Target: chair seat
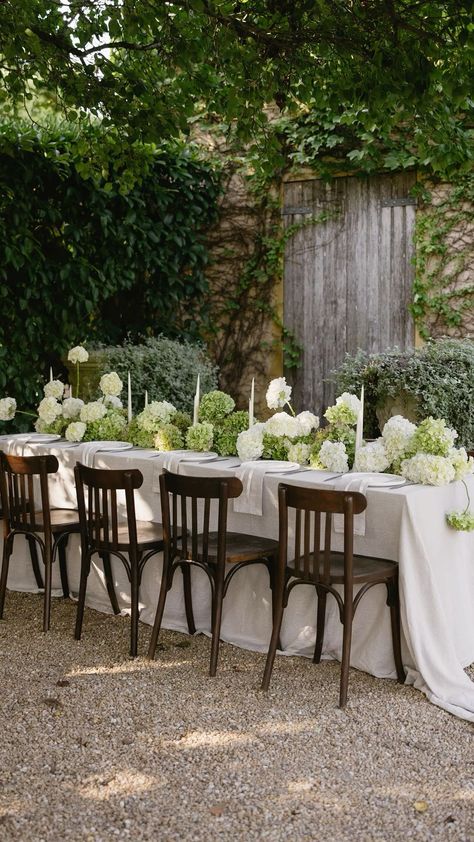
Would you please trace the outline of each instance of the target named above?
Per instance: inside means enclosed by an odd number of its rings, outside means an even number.
[[[68,509],[51,509],[50,514],[51,530],[53,534],[67,531],[74,532],[79,532],[80,529],[77,510]],[[39,532],[44,530],[44,519],[42,510],[35,513],[35,522]]]
[[[226,535],[226,562],[232,564],[275,556],[275,558],[278,551],[278,542],[273,540],[253,535],[243,534],[228,532]],[[216,563],[217,559],[218,537],[218,532],[209,532],[208,551],[207,561],[210,563]],[[197,561],[203,562],[202,541],[202,536],[198,536],[198,556]],[[192,550],[188,549],[187,558],[192,559],[193,557]]]
[[[353,557],[353,579],[355,583],[367,583],[393,577],[396,575],[398,566],[395,562],[385,559],[355,555]],[[330,584],[344,584],[344,557],[343,553],[330,552]],[[291,571],[295,569],[294,559],[288,566]],[[300,570],[294,574],[299,578],[305,578]],[[308,576],[308,582],[314,582],[311,576]],[[313,557],[311,557],[311,570],[312,568]]]
[[[161,525],[153,522],[145,521],[136,521],[137,533],[137,544],[139,550],[144,550],[151,549],[158,544],[162,544],[163,540],[163,530]],[[128,525],[126,522],[118,525],[118,536],[117,549],[126,551],[130,543],[130,539],[128,529]]]

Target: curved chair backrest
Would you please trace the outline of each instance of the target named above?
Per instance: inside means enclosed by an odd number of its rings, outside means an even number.
[[[240,496],[243,488],[241,481],[234,477],[191,477],[174,474],[165,470],[160,476],[160,482],[163,532],[166,552],[173,558],[177,557],[197,559],[200,550],[203,564],[208,564],[208,547],[212,521],[211,514],[217,523],[218,540],[217,538],[218,557],[222,562],[225,557],[228,500]]]
[[[53,455],[21,456],[8,455],[0,452],[0,489],[3,514],[8,531],[30,532],[35,531],[39,528],[46,532],[50,532],[50,512],[48,486],[48,475],[57,472],[59,465],[57,458]],[[39,494],[35,495],[35,478],[39,483]],[[41,518],[38,523],[38,516],[41,512]]]
[[[116,470],[106,469],[93,469],[77,462],[74,469],[79,517],[84,552],[84,540],[90,552],[116,549],[119,542],[119,525],[120,521],[118,509],[117,492],[124,491],[125,497],[128,534],[131,544],[136,544],[136,522],[134,492],[143,484],[143,474],[137,469]]]
[[[339,515],[343,516],[344,532],[344,562],[346,576],[352,576],[354,520],[354,515],[359,514],[365,510],[367,505],[366,497],[358,492],[340,491],[324,489],[310,489],[282,483],[279,487],[279,552],[285,556],[286,564],[293,569],[297,575],[312,581],[329,581],[332,522],[332,515]],[[294,528],[289,530],[289,509],[294,509]],[[324,538],[321,542],[323,515],[324,517]],[[290,532],[294,533],[290,541]]]

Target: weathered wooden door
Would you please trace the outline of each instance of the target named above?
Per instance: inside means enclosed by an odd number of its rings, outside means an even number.
[[[413,232],[415,217],[415,204],[409,193],[415,181],[414,173],[367,177],[337,177],[329,184],[316,179],[286,182],[284,186],[283,219],[285,228],[299,226],[288,240],[285,256],[284,287],[284,322],[303,346],[302,365],[291,377],[294,385],[294,402],[296,407],[321,413],[322,409],[334,401],[334,386],[323,381],[343,359],[346,352],[354,353],[359,348],[370,351],[379,351],[397,344],[402,350],[414,344],[414,326],[408,310],[413,278]],[[327,221],[311,223],[311,218],[324,213],[328,215]]]

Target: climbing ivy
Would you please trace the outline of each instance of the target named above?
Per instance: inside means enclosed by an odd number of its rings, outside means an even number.
[[[430,336],[456,332],[462,333],[466,316],[474,307],[474,283],[468,282],[469,268],[474,258],[472,238],[474,227],[474,176],[470,175],[459,179],[439,202],[425,203],[417,217],[415,233],[416,257],[416,269],[411,310],[421,336],[426,339]],[[462,237],[470,229],[472,236]]]

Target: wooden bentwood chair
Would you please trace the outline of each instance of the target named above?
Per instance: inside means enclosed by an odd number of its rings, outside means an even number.
[[[75,631],[75,637],[78,641],[81,637],[88,576],[90,572],[92,556],[96,554],[102,559],[108,594],[115,614],[120,613],[114,590],[110,560],[111,556],[119,558],[124,566],[131,585],[131,633],[130,656],[137,656],[139,608],[139,591],[143,569],[149,558],[163,550],[163,532],[160,525],[152,522],[136,520],[134,493],[143,483],[142,473],[137,469],[124,470],[96,469],[77,463],[74,469],[79,513],[82,552],[80,586]],[[118,516],[117,491],[125,491],[126,521],[121,521]]]
[[[257,563],[265,565],[268,569],[273,603],[275,565],[278,547],[277,542],[257,536],[227,532],[228,501],[239,496],[242,491],[242,482],[236,477],[193,477],[181,476],[165,471],[160,477],[160,484],[164,541],[163,571],[158,603],[148,654],[149,659],[154,659],[167,594],[172,585],[174,575],[178,567],[182,569],[186,612],[189,634],[195,634],[191,589],[191,565],[203,569],[209,578],[212,597],[212,636],[210,666],[210,675],[215,676],[217,668],[223,602],[232,579],[241,568]],[[218,531],[210,531],[211,514],[217,514]]]
[[[69,595],[66,559],[66,548],[70,534],[79,532],[79,524],[77,512],[69,509],[51,509],[48,490],[48,475],[57,472],[59,464],[56,456],[46,455],[21,457],[0,453],[0,487],[4,524],[4,540],[2,569],[0,579],[0,619],[3,615],[9,566],[11,556],[16,535],[24,535],[29,544],[33,570],[39,588],[43,588],[43,581],[39,567],[36,549],[40,548],[45,570],[44,591],[43,632],[48,631],[50,624],[52,565],[58,557],[63,594],[66,599]],[[35,479],[39,479],[40,489],[40,499],[37,504],[34,491]]]
[[[368,590],[379,583],[387,586],[387,604],[390,608],[393,650],[398,681],[404,684],[405,674],[401,657],[398,576],[398,564],[388,560],[357,555],[353,553],[354,516],[364,511],[367,505],[366,496],[357,492],[310,489],[289,485],[279,484],[279,553],[277,577],[277,604],[271,640],[262,683],[262,690],[268,689],[279,638],[284,610],[293,587],[299,584],[310,584],[316,588],[318,598],[316,642],[313,663],[320,663],[324,637],[327,593],[332,594],[337,601],[343,630],[343,641],[341,665],[339,707],[344,707],[347,700],[353,617],[361,599]],[[332,514],[344,515],[344,553],[331,551]],[[288,509],[295,510],[294,542],[289,542]],[[323,551],[321,548],[321,516],[325,514]],[[335,585],[343,585],[344,597],[335,589]],[[354,597],[354,586],[360,586]]]

